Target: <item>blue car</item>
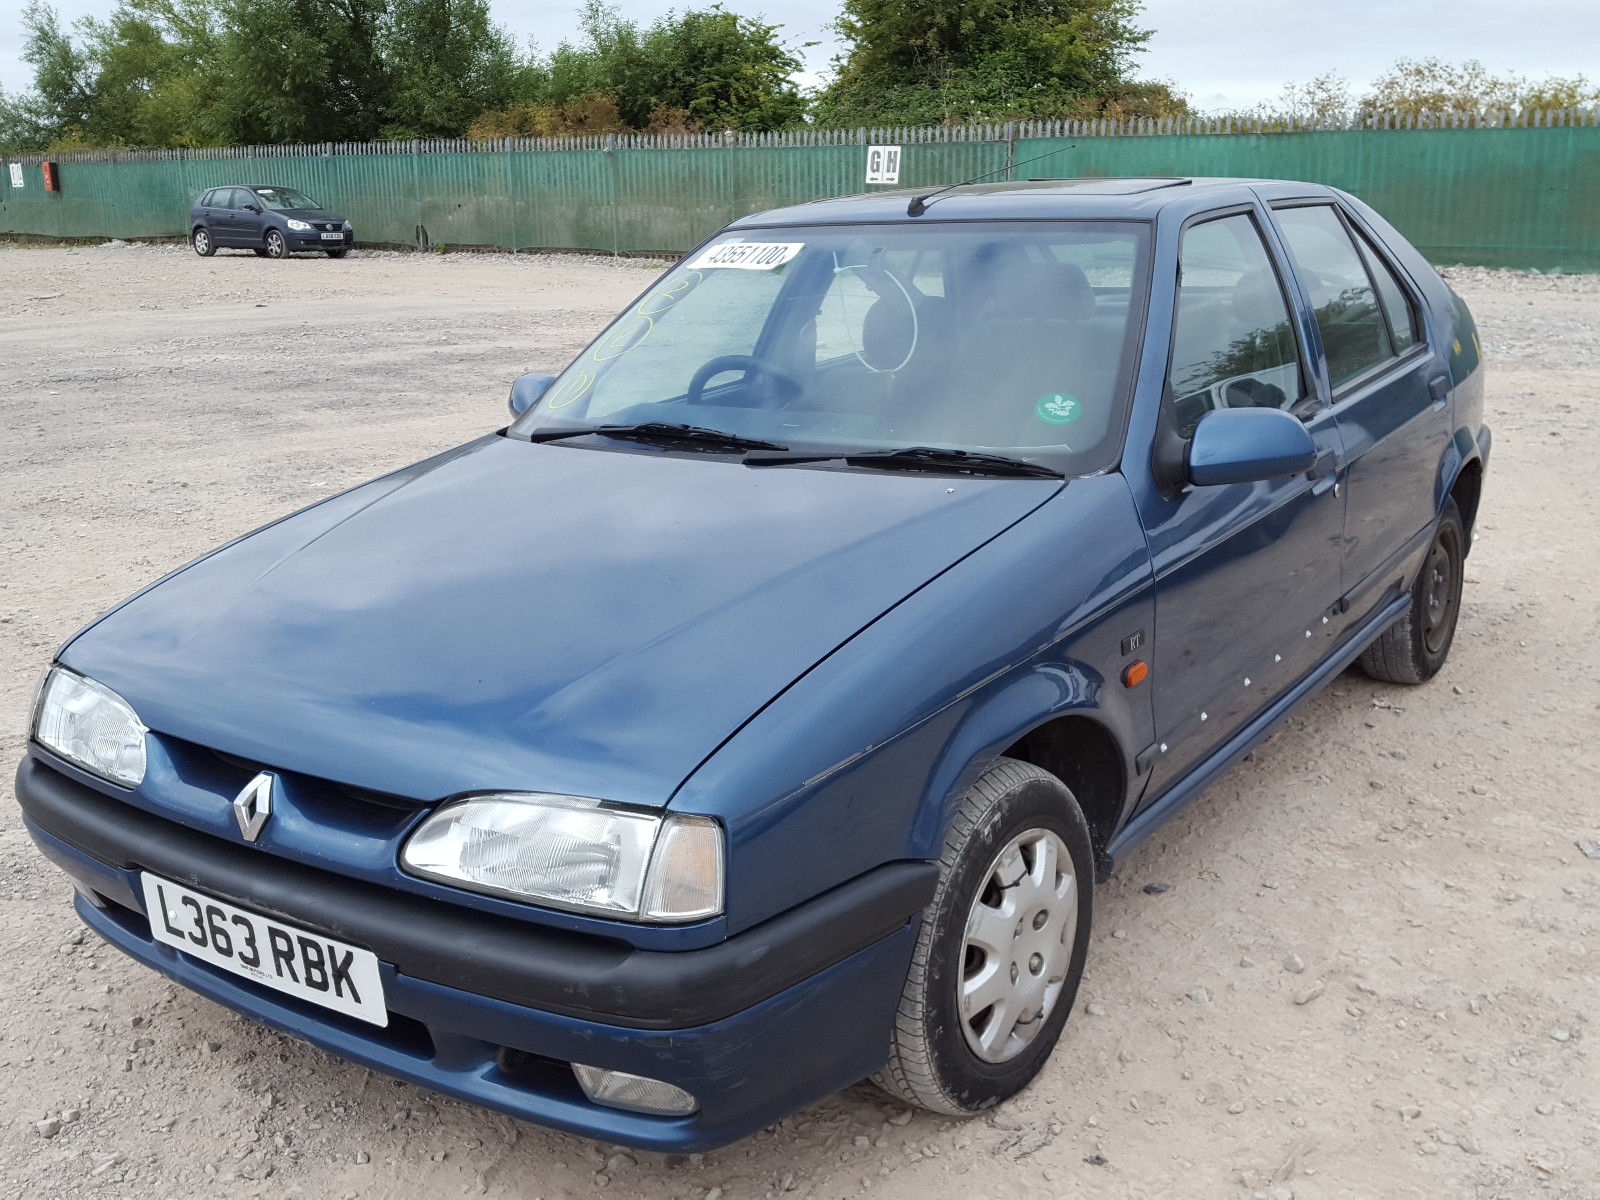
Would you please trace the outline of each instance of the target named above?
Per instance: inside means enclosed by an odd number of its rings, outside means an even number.
[[[1301,703],[1351,663],[1392,684],[1424,684],[1450,652],[1489,448],[1478,340],[1468,310],[1415,250],[1365,203],[1318,184],[1202,179],[1082,179],[878,194],[759,213],[728,226],[659,279],[558,377],[525,375],[512,388],[510,426],[275,522],[178,570],[102,616],[60,649],[42,684],[16,789],[33,839],[74,881],[80,918],[125,953],[225,1006],[369,1067],[530,1121],[638,1148],[684,1151],[727,1143],[869,1075],[900,1100],[948,1115],[981,1112],[1027,1086],[1060,1038],[1086,965],[1094,884]]]
[[[354,245],[354,231],[349,219],[325,209],[296,188],[257,185],[210,188],[195,199],[188,216],[189,240],[196,254],[211,258],[219,248],[251,249],[259,258],[283,259],[298,251],[321,252],[332,258],[343,258]]]

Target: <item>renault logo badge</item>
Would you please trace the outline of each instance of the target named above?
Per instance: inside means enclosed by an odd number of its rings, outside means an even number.
[[[233,812],[241,833],[247,842],[255,842],[271,813],[274,776],[269,772],[263,771],[250,781],[232,803]]]

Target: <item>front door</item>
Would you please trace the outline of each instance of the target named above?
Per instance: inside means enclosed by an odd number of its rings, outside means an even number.
[[[1330,610],[1341,594],[1340,544],[1344,520],[1342,492],[1336,485],[1344,457],[1338,424],[1314,389],[1302,338],[1278,268],[1264,241],[1255,209],[1193,220],[1182,233],[1180,273],[1164,415],[1185,440],[1207,413],[1224,407],[1267,406],[1289,410],[1303,419],[1320,453],[1317,468],[1293,478],[1147,493],[1139,502],[1157,579],[1152,673],[1158,749],[1145,799],[1149,804],[1318,663],[1331,644]]]
[[[251,191],[240,188],[235,193],[240,206],[235,214],[239,232],[239,246],[261,247],[267,224],[264,207],[259,197]]]
[[[1418,307],[1401,275],[1335,205],[1323,203],[1278,207],[1273,214],[1314,309],[1348,461],[1344,563],[1347,609],[1342,619],[1351,626],[1361,623],[1408,581],[1436,517],[1440,456],[1450,437],[1449,378],[1444,360],[1428,343]]]

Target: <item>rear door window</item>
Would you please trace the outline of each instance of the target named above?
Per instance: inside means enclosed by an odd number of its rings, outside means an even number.
[[[1311,300],[1327,360],[1331,386],[1335,390],[1394,356],[1394,349],[1383,313],[1364,262],[1342,221],[1331,205],[1311,205],[1276,210],[1275,215],[1302,282]]]

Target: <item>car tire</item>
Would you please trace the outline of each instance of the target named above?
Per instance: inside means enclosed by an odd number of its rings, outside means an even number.
[[[268,256],[268,251],[262,247],[253,248],[253,252],[256,256],[264,258]]]
[[[289,252],[286,241],[282,234],[277,229],[270,229],[266,232],[264,246],[265,256],[272,259],[282,259],[288,257]]]
[[[210,257],[215,254],[216,246],[208,230],[204,227],[196,227],[192,232],[192,245],[196,254],[202,257]]]
[[[873,1081],[902,1101],[939,1113],[965,1115],[983,1111],[1021,1091],[1036,1076],[1054,1048],[1075,999],[1084,966],[1092,916],[1093,855],[1087,824],[1071,791],[1056,777],[1024,761],[1000,758],[984,773],[958,804],[944,841],[939,885],[923,919],[893,1030],[888,1063]],[[1025,871],[1002,887],[1008,872]]]
[[[1465,530],[1456,501],[1448,498],[1423,563],[1411,589],[1412,605],[1405,616],[1387,629],[1362,654],[1358,662],[1363,672],[1378,681],[1402,684],[1420,684],[1432,678],[1441,668],[1450,650],[1459,616],[1464,576]]]
[[[348,254],[348,247],[343,248],[329,249],[325,251],[326,255],[331,259],[341,259]]]

